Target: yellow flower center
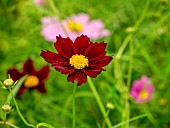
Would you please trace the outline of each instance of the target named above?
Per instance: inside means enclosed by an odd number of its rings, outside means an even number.
[[[85,56],[76,54],[77,55],[73,55],[69,60],[69,64],[70,62],[71,66],[75,66],[73,67],[77,69],[82,69],[86,67],[84,66],[88,66],[88,60]]]
[[[71,31],[80,32],[82,31],[82,27],[83,27],[81,23],[73,21],[70,21],[67,23],[68,27]]]
[[[24,83],[24,86],[27,88],[32,88],[38,86],[39,82],[39,79],[35,76],[33,75],[29,75],[31,76],[28,76]]]
[[[147,91],[145,90],[143,90],[139,93],[139,97],[142,99],[146,99],[148,96],[149,95]]]

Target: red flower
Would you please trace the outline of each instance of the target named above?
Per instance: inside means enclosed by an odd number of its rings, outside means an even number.
[[[106,45],[107,44],[103,42],[99,43],[94,43],[90,42],[90,39],[86,36],[82,35],[79,37],[77,37],[74,43],[69,39],[71,38],[63,38],[60,36],[56,36],[57,40],[54,44],[55,48],[58,52],[58,54],[47,50],[48,51],[42,51],[41,56],[48,62],[58,71],[64,74],[68,74],[68,79],[67,77],[68,82],[71,82],[78,81],[78,85],[81,85],[87,81],[87,75],[91,77],[98,77],[96,76],[102,72],[105,69],[101,67],[108,65],[112,59],[112,57],[110,56],[105,56],[106,52],[105,49]]]
[[[11,75],[9,76],[15,81],[19,80],[19,79],[25,75],[29,75],[28,76],[21,87],[20,88],[17,94],[20,95],[27,89],[35,89],[40,92],[42,93],[46,93],[46,91],[44,81],[49,75],[49,67],[47,66],[42,67],[40,70],[36,71],[34,68],[32,60],[29,57],[26,62],[23,65],[23,70],[24,71],[20,72],[15,68],[13,68],[9,69],[7,73]]]

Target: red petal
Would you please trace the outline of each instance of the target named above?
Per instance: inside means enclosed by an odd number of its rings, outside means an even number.
[[[75,68],[74,68],[71,66],[66,66],[54,65],[53,67],[58,71],[64,74],[71,74],[75,72]]]
[[[73,46],[73,42],[69,39],[71,38],[62,38],[61,36],[57,37],[59,36],[55,37],[57,38],[56,44],[55,42],[54,45],[59,54],[60,54],[64,57],[68,59],[71,58],[71,57],[74,53]]]
[[[50,71],[48,66],[46,66],[42,67],[39,71],[38,70],[36,76],[41,80],[42,80],[46,79],[49,75]]]
[[[90,59],[96,57],[102,53],[103,53],[106,47],[106,43],[102,42],[100,43],[96,43],[92,44],[91,42],[91,44],[85,52],[85,56],[89,58],[87,59]]]
[[[89,67],[92,66],[98,67],[102,67],[108,65],[112,59],[112,57],[110,56],[106,56],[101,59],[90,63],[89,62]]]
[[[104,52],[97,56],[93,58],[87,60],[89,60],[89,62],[91,62],[102,59],[105,57],[106,53],[106,51],[104,51]]]
[[[74,83],[74,81],[75,81],[79,82],[76,84],[79,86],[83,84],[84,83],[86,83],[87,79],[87,75],[82,72],[80,71],[82,70],[75,70],[77,71],[72,74],[68,75],[68,79],[67,77],[68,82],[70,82]]]
[[[17,95],[21,95],[27,88],[23,85],[22,85],[18,91]]]
[[[69,60],[63,57],[59,54],[53,53],[55,52],[46,51],[42,51],[41,56],[48,62],[58,71],[64,74],[70,74],[74,72],[75,71],[75,67],[74,69],[71,65],[70,67]]]
[[[48,62],[52,64],[57,63],[65,64],[68,65],[69,64],[69,60],[65,58],[59,54],[57,54],[53,52],[46,50],[48,51],[42,51],[40,55],[41,56]]]
[[[7,71],[7,72],[14,81],[16,81],[20,79],[23,75],[15,68],[12,68]]]
[[[34,65],[33,67],[33,62],[29,57],[27,60],[23,65],[23,74],[34,74],[35,72]]]
[[[101,71],[105,70],[104,69],[100,67],[89,67],[91,68],[83,69],[83,72],[87,75],[91,77],[97,77],[97,75],[101,73]]]
[[[77,37],[74,43],[74,53],[76,54],[80,54],[84,55],[85,51],[89,46],[90,44],[90,39],[86,36],[82,35],[79,37]]]
[[[46,93],[47,92],[45,86],[46,85],[42,82],[40,82],[40,84],[36,87],[35,88],[36,90],[42,93]]]

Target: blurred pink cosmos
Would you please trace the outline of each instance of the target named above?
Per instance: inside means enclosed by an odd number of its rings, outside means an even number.
[[[45,5],[43,4],[45,3],[44,0],[34,0],[34,3],[39,6]]]
[[[134,81],[132,85],[130,93],[133,98],[134,98],[136,103],[141,103],[146,102],[150,100],[153,92],[154,91],[154,87],[153,84],[152,84],[147,76],[143,75],[141,78],[141,79]]]
[[[105,29],[104,26],[103,22],[99,20],[92,20],[90,21],[89,15],[88,15],[84,13],[80,13],[76,15],[73,15],[72,17],[59,21],[57,17],[46,17],[42,18],[41,23],[42,21],[42,29],[41,33],[44,38],[48,41],[51,42],[55,42],[56,40],[56,36],[60,35],[65,38],[68,37],[69,37],[73,40],[77,39],[75,38],[83,34],[88,36],[91,39],[97,39],[102,38],[106,36],[109,36],[110,34],[109,30]]]
[[[65,34],[64,30],[60,24],[59,19],[58,21],[57,17],[43,17],[41,21],[42,23],[42,29],[41,33],[44,38],[48,41],[51,42],[55,42],[56,40],[56,36],[60,35],[66,37]]]

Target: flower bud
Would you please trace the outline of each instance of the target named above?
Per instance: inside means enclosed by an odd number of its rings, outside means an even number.
[[[3,83],[6,87],[12,86],[14,82],[13,80],[9,78],[10,79],[6,79]]]
[[[8,112],[12,109],[11,106],[7,105],[3,105],[1,108],[3,111]]]
[[[161,106],[166,106],[167,104],[167,99],[163,98],[161,98],[158,100],[158,104]]]
[[[114,105],[111,103],[107,103],[107,108],[112,109],[114,109]]]
[[[135,31],[135,28],[133,27],[129,27],[124,30],[128,33],[131,33]]]

